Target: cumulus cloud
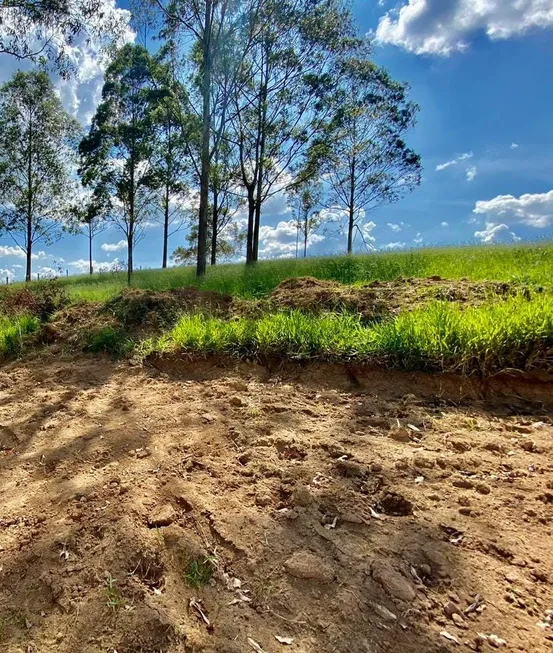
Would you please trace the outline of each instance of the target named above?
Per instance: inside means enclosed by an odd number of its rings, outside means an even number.
[[[11,283],[15,278],[16,274],[13,268],[7,269],[9,268],[0,268],[0,283],[5,283],[7,278]]]
[[[74,74],[65,80],[54,71],[50,73],[65,109],[83,124],[89,123],[100,99],[104,73],[108,64],[105,47],[107,41],[100,35],[110,33],[110,27],[117,24],[120,28],[118,45],[134,41],[135,36],[129,25],[130,11],[116,7],[116,0],[102,0],[101,5],[95,15],[85,22],[85,29],[74,37],[70,44],[64,43],[61,35],[54,35],[53,41],[61,45],[68,61],[74,70]],[[17,69],[28,70],[34,68],[30,61],[19,61],[14,57],[3,54],[0,58],[0,83],[8,80]]]
[[[509,226],[503,223],[499,224],[491,222],[486,222],[486,226],[484,230],[475,232],[474,236],[483,243],[510,242],[517,242],[521,240],[513,231],[511,231]]]
[[[468,182],[472,182],[475,178],[477,175],[477,170],[476,166],[468,166],[466,170],[466,178]]]
[[[540,194],[525,194],[518,197],[511,195],[501,195],[487,201],[477,201],[473,213],[487,216],[491,219],[499,217],[505,220],[537,228],[542,228],[553,226],[553,190]]]
[[[259,258],[289,258],[295,256],[298,233],[296,224],[294,220],[281,221],[274,227],[265,225],[260,227],[259,238],[260,243],[259,254]],[[309,235],[307,243],[308,248],[317,243],[322,242],[326,238],[322,235],[314,233]],[[299,248],[300,252],[302,248],[301,242]]]
[[[517,149],[519,148],[519,144],[513,142],[510,147],[510,149],[515,150],[513,149]]]
[[[391,250],[396,250],[405,249],[406,247],[406,243],[404,242],[390,242],[383,246],[382,249]]]
[[[483,31],[490,40],[505,39],[521,35],[532,29],[553,27],[553,5],[550,0],[447,0],[404,0],[400,8],[388,12],[380,19],[376,32],[377,39],[380,43],[396,45],[414,53],[447,56],[455,52],[462,52],[468,48],[473,37]]]
[[[126,249],[128,245],[126,240],[123,239],[118,242],[114,244],[104,243],[101,245],[101,249],[106,252],[114,252]]]
[[[387,223],[387,225],[390,229],[392,231],[396,233],[402,231],[402,227],[401,224],[389,223]]]
[[[442,221],[440,224],[441,227],[443,228],[447,228],[449,225],[450,224],[446,221]]]
[[[442,171],[446,169],[456,165],[460,162],[473,158],[473,152],[468,152],[462,154],[455,158],[444,163],[436,165],[436,171]]]
[[[23,249],[17,246],[6,246],[0,245],[0,256],[15,257],[24,259],[26,255]],[[50,257],[44,250],[40,250],[31,255],[32,260],[42,260]]]
[[[419,231],[413,241],[416,244],[422,244],[424,240],[422,235]]]

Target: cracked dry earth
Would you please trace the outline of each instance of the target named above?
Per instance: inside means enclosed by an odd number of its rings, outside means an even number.
[[[489,650],[553,651],[552,617],[553,429],[550,411],[518,402],[453,401],[425,387],[424,376],[381,374],[356,386],[335,369],[278,378],[255,366],[219,367],[205,363],[189,364],[168,373],[95,359],[60,360],[46,354],[41,358],[6,365],[0,372],[0,650],[10,653],[143,653],[280,651],[366,653]],[[189,587],[189,562],[207,560],[216,567],[212,579],[202,588]]]

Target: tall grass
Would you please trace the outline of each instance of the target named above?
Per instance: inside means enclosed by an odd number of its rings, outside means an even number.
[[[202,315],[184,315],[173,329],[158,341],[154,347],[161,350],[181,350],[207,354],[222,353],[247,357],[274,355],[298,359],[379,361],[404,369],[455,370],[467,373],[478,372],[485,374],[508,368],[527,370],[553,367],[553,299],[548,295],[530,301],[517,297],[498,303],[463,309],[446,302],[436,302],[413,312],[401,314],[391,321],[366,326],[357,315],[333,314],[315,316],[295,311],[265,315],[259,319],[241,318],[229,321]]]
[[[26,336],[37,331],[41,322],[38,317],[22,315],[17,317],[11,317],[0,316],[0,355],[16,355],[20,353]]]
[[[204,279],[198,282],[193,267],[180,267],[158,270],[137,271],[133,278],[133,285],[140,288],[160,290],[186,286],[195,286],[248,298],[257,298],[268,294],[282,281],[291,277],[310,276],[352,284],[381,280],[438,275],[447,278],[455,279],[466,277],[472,280],[493,280],[551,286],[553,277],[553,243],[534,245],[454,247],[446,248],[422,249],[404,252],[377,253],[353,256],[320,257],[303,259],[262,261],[251,267],[242,264],[218,265],[209,269]],[[96,301],[105,301],[125,287],[125,273],[106,273],[87,276],[70,277],[62,280],[73,297]]]

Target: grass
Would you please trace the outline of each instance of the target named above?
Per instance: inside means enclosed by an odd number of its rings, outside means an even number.
[[[193,559],[189,560],[186,568],[182,574],[184,579],[189,586],[196,589],[206,586],[211,581],[216,567],[214,559],[207,557]]]
[[[106,604],[113,612],[117,612],[121,608],[125,607],[126,603],[117,585],[117,580],[108,573],[105,583]]]
[[[0,354],[8,356],[18,355],[21,352],[25,337],[37,331],[40,325],[40,321],[38,317],[23,315],[14,317],[0,316]]]
[[[206,354],[227,354],[244,357],[275,356],[301,360],[312,359],[343,361],[382,361],[391,366],[405,369],[454,370],[470,373],[479,372],[485,374],[505,368],[528,370],[549,368],[553,363],[553,296],[544,295],[530,300],[518,297],[464,309],[447,302],[436,302],[381,323],[364,324],[358,315],[346,314],[311,315],[296,311],[268,314],[258,319],[242,318],[227,320],[201,315],[184,315],[170,332],[151,345],[150,349],[165,351],[177,350]]]
[[[376,279],[381,280],[439,275],[445,278],[456,279],[466,277],[472,280],[489,280],[550,286],[553,278],[553,243],[527,245],[455,247],[411,250],[406,252],[392,252],[350,256],[320,257],[303,259],[262,261],[249,268],[242,264],[218,265],[209,269],[201,283],[196,279],[194,267],[177,267],[164,270],[147,270],[134,272],[133,283],[135,287],[156,290],[163,290],[186,286],[196,286],[247,298],[258,298],[267,295],[282,281],[291,277],[308,276],[339,281],[348,284],[362,284]],[[92,301],[105,301],[117,294],[125,285],[125,273],[106,273],[87,276],[69,277],[61,280],[71,297]]]

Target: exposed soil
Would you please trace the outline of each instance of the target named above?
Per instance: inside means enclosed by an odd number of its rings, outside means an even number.
[[[424,384],[424,376],[389,375],[389,382],[372,388],[308,371],[292,380],[243,364],[223,369],[197,363],[167,373],[94,359],[61,360],[47,352],[42,359],[7,365],[0,374],[0,649],[7,652],[68,653],[80,652],[141,653],[280,651],[366,653],[505,649],[531,652],[552,650],[553,575],[551,541],[553,511],[552,414],[519,402],[453,402]],[[202,588],[191,588],[185,577],[193,560],[203,563],[208,556],[216,567],[212,581]]]
[[[198,363],[174,367],[172,374],[89,358],[58,360],[47,352],[41,359],[10,364],[0,372],[0,649],[9,653],[112,653],[280,651],[366,653],[505,649],[531,652],[552,650],[553,577],[551,539],[553,512],[552,414],[519,402],[453,401],[419,376],[389,374],[387,383],[371,387],[340,376],[306,371],[293,377],[269,375],[264,368],[242,364],[226,368]],[[202,588],[190,587],[190,562],[204,563],[207,556],[216,567],[212,580]]]
[[[278,307],[294,308],[306,311],[317,312],[325,310],[344,310],[358,312],[365,318],[372,319],[395,314],[402,310],[410,310],[433,300],[438,300],[455,302],[462,306],[480,304],[491,298],[507,298],[521,292],[530,298],[531,292],[538,291],[506,283],[484,281],[476,282],[464,279],[458,280],[449,280],[436,276],[426,278],[400,279],[393,281],[374,281],[366,285],[354,286],[309,277],[293,278],[283,281],[271,294],[271,302]]]

